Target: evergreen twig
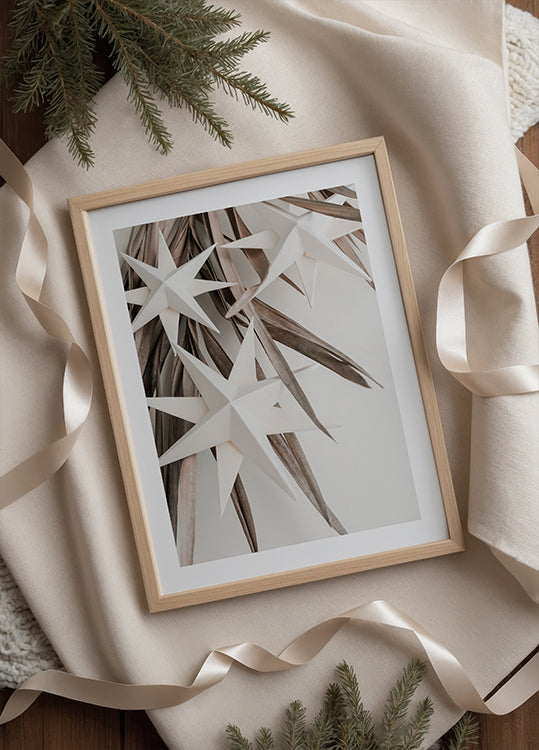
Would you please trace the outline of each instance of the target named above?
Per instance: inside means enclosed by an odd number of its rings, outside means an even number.
[[[261,728],[255,738],[256,750],[418,750],[428,731],[433,710],[432,701],[428,698],[420,701],[411,717],[407,720],[410,703],[414,693],[423,677],[427,665],[413,660],[405,669],[391,691],[384,708],[384,718],[381,736],[375,736],[372,714],[363,707],[358,682],[354,669],[344,661],[336,669],[339,682],[328,685],[322,708],[311,723],[307,723],[305,706],[299,701],[294,701],[286,711],[283,723],[282,742],[278,747],[269,728]],[[252,750],[251,743],[242,734],[237,726],[229,724],[226,731],[230,750]],[[455,744],[451,744],[447,750],[465,750],[466,746],[462,744],[462,738],[471,736],[467,722],[463,716],[462,725],[456,727]]]
[[[306,721],[306,709],[300,701],[296,699],[286,711],[283,729],[283,739],[287,750],[307,750],[306,745],[306,732],[307,728]]]
[[[390,750],[403,733],[404,723],[409,706],[413,696],[425,673],[426,665],[418,660],[412,660],[403,671],[395,686],[390,691],[383,714],[381,746],[382,750]]]
[[[240,25],[240,16],[236,11],[217,8],[208,4],[206,0],[17,0],[11,22],[12,48],[1,62],[1,79],[13,88],[14,112],[27,112],[44,103],[46,107],[44,118],[47,138],[68,134],[68,149],[81,165],[91,166],[95,157],[89,143],[97,121],[93,101],[103,79],[93,61],[97,37],[105,40],[115,69],[122,75],[128,89],[128,99],[132,102],[150,141],[163,154],[169,153],[173,145],[171,135],[164,122],[159,100],[163,99],[172,107],[185,109],[214,138],[229,148],[232,143],[232,135],[225,120],[218,115],[211,99],[217,88],[266,114],[287,122],[293,115],[291,107],[273,98],[260,78],[238,69],[243,56],[270,38],[264,30],[246,31],[230,38],[218,39]]]
[[[448,734],[444,739],[443,746],[445,750],[467,750],[478,745],[479,733],[479,721],[476,715],[470,712],[466,712]]]
[[[430,720],[434,711],[432,701],[427,697],[419,703],[407,727],[404,732],[401,744],[399,746],[398,750],[419,750],[423,738],[430,724]]]
[[[255,739],[256,746],[256,750],[274,750],[275,746],[274,739],[272,733],[268,728],[262,727],[259,731]]]
[[[244,737],[240,729],[236,725],[228,724],[226,730],[227,737],[230,742],[230,750],[252,750],[252,744],[248,739]]]

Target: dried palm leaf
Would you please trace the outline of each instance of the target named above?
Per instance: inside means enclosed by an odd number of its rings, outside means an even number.
[[[347,186],[340,186],[336,187],[330,188],[323,192],[334,193],[338,194],[355,199],[357,198],[356,192]]]
[[[181,460],[179,468],[178,493],[178,515],[179,537],[180,565],[193,565],[195,537],[196,497],[197,455],[192,455]],[[182,382],[183,386],[182,391],[182,396],[196,396],[198,392],[184,367]],[[183,434],[189,429],[190,425],[184,425]]]
[[[368,270],[356,253],[353,245],[348,236],[346,235],[334,240],[335,243],[344,254],[357,265],[359,266],[366,276],[365,281],[375,290],[375,286],[371,276]]]
[[[340,205],[323,201],[291,196],[286,196],[279,199],[295,206],[309,210],[318,213],[330,216],[334,218],[338,218],[356,222],[361,221],[361,215],[358,209],[348,205]]]
[[[365,378],[382,387],[365,369],[345,354],[308,330],[292,319],[257,298],[253,303],[259,317],[263,321],[274,340],[284,344],[334,371],[343,377],[365,387],[370,387]]]
[[[234,484],[231,494],[232,501],[251,551],[258,552],[258,545],[255,526],[247,494],[240,476],[238,475]]]
[[[201,270],[200,276],[208,280],[233,282],[236,286],[212,292],[210,297],[218,313],[225,319],[238,300],[245,298],[246,292],[234,263],[234,257],[224,245],[231,240],[243,238],[250,234],[238,211],[232,207],[222,212],[213,211],[136,227],[132,230],[128,245],[128,253],[156,266],[159,234],[161,230],[177,266],[181,265],[215,242],[216,250]],[[250,299],[244,308],[231,318],[231,322],[239,339],[243,338],[242,329],[253,320],[257,336],[274,370],[299,404],[318,428],[329,436],[276,342],[286,345],[362,387],[370,387],[366,379],[377,382],[356,362],[291,319],[258,299]],[[197,390],[178,357],[171,360],[171,349],[160,320],[156,318],[138,332],[135,337],[146,395],[172,395],[185,396],[197,395]],[[178,534],[180,565],[191,565],[194,560],[197,456],[191,456],[162,468],[172,526]],[[346,534],[346,529],[327,504],[297,437],[292,433],[284,435],[269,435],[268,440],[290,475],[322,517],[338,534]],[[178,343],[204,362],[209,358],[225,378],[229,376],[233,363],[211,330],[181,317]],[[313,191],[308,198],[284,197],[283,201],[315,212],[356,222],[361,220],[360,212],[348,203],[336,204],[326,200],[336,193],[352,198],[356,196],[349,188],[341,187],[329,190]],[[191,424],[158,411],[152,417],[158,452],[164,452],[191,428]],[[238,475],[231,494],[232,502],[251,551],[258,549],[255,525],[246,490]],[[270,266],[263,249],[244,248],[245,257],[263,282]],[[364,271],[368,284],[373,281],[348,236],[335,240],[341,251]],[[133,270],[129,279],[124,275],[124,283],[131,289],[142,283]],[[365,240],[361,229],[353,233],[361,241]],[[264,374],[257,362],[257,377],[262,378]],[[283,275],[284,280],[299,289],[289,278]]]
[[[296,483],[315,508],[332,528],[340,534],[347,534],[346,530],[340,521],[326,503],[306,457],[296,436],[292,433],[284,435],[269,435],[268,439],[274,450]],[[287,438],[291,438],[295,449],[297,445],[300,450],[293,450]]]

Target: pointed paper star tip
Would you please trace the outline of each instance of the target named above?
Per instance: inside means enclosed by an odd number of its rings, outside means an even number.
[[[238,298],[226,313],[225,316],[226,319],[230,319],[242,311],[255,295],[258,289],[258,286],[255,286],[245,290],[245,291],[239,299]]]
[[[204,325],[211,330],[220,335],[220,331],[211,320],[209,322],[202,324]]]
[[[184,356],[188,358],[188,359],[192,357],[192,356],[187,350],[175,343],[171,342],[171,347],[173,351],[175,356],[179,356],[182,361],[184,360]]]

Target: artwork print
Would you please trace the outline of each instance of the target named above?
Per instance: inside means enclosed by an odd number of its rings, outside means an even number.
[[[417,520],[420,512],[381,317],[369,246],[355,184],[327,185],[305,192],[117,229],[114,234],[127,306],[173,535],[180,567],[257,553]]]

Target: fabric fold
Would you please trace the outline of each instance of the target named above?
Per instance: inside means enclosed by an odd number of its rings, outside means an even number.
[[[55,474],[67,460],[89,413],[92,394],[92,370],[87,357],[75,340],[64,319],[43,301],[43,286],[47,270],[48,246],[44,231],[34,211],[34,197],[32,180],[20,162],[4,142],[0,139],[0,174],[29,209],[29,218],[24,233],[16,273],[16,282],[29,307],[46,333],[70,345],[64,372],[62,392],[64,421],[66,433],[14,467],[7,473],[0,476],[0,509],[5,507],[34,489]]]
[[[18,717],[44,692],[92,704],[121,710],[162,709],[181,705],[224,680],[232,666],[236,663],[256,672],[279,672],[303,665],[318,655],[336,633],[350,621],[369,623],[410,631],[420,643],[442,685],[455,704],[465,710],[482,713],[499,715],[511,712],[534,694],[539,678],[539,654],[530,660],[504,687],[503,692],[484,701],[460,662],[431,633],[399,609],[384,601],[374,601],[354,608],[336,617],[314,626],[295,640],[278,656],[255,643],[243,643],[214,650],[207,657],[190,686],[149,684],[145,685],[129,685],[85,678],[59,671],[49,670],[34,675],[24,682],[10,698],[0,715],[0,725]]]
[[[148,144],[125,98],[125,86],[115,77],[97,96],[96,168],[84,174],[72,163],[64,142],[50,142],[26,166],[40,200],[35,209],[49,241],[47,298],[67,323],[97,374],[92,408],[67,463],[48,481],[2,510],[0,551],[68,672],[120,683],[186,685],[210,650],[223,643],[262,642],[269,652],[356,602],[383,599],[414,615],[465,667],[479,694],[484,696],[535,647],[539,611],[485,547],[471,537],[465,553],[157,615],[148,615],[65,203],[67,197],[271,155],[381,135],[386,137],[431,362],[457,496],[463,510],[469,497],[469,528],[479,536],[533,568],[538,538],[530,523],[536,506],[537,481],[521,436],[532,436],[538,394],[473,399],[436,361],[435,331],[436,291],[444,271],[482,226],[524,215],[518,177],[506,116],[504,78],[501,63],[503,2],[455,0],[438,16],[431,1],[375,2],[377,33],[345,21],[358,13],[355,1],[342,0],[334,5],[336,18],[320,16],[320,4],[236,0],[245,27],[271,30],[271,42],[250,55],[247,65],[296,110],[297,119],[286,127],[223,98],[218,105],[236,132],[236,147],[231,153],[211,142],[183,111],[165,111],[177,146],[171,157],[160,159]],[[401,629],[388,637],[377,627],[348,623],[314,659],[298,669],[262,674],[243,669],[231,669],[225,681],[179,707],[152,711],[150,716],[170,748],[219,747],[227,721],[238,722],[247,733],[263,723],[278,723],[283,705],[298,697],[316,706],[338,660],[359,664],[373,707],[382,706],[387,686],[411,654],[422,651]],[[4,231],[5,264],[0,297],[8,312],[2,322],[2,415],[6,425],[32,425],[27,435],[16,431],[5,448],[5,465],[12,466],[36,449],[49,433],[53,403],[44,403],[49,393],[57,393],[64,355],[44,347],[44,333],[34,325],[24,299],[14,291],[15,255],[25,221],[10,190],[3,188],[0,197],[0,218]],[[503,340],[493,364],[533,362],[536,321],[526,249],[522,247],[466,266],[467,325],[481,365],[501,332]],[[453,723],[460,711],[431,676],[425,685],[438,707],[427,742]],[[489,324],[487,336],[475,341],[476,325],[485,318],[485,300]],[[368,494],[358,491],[358,502],[369,502]]]

